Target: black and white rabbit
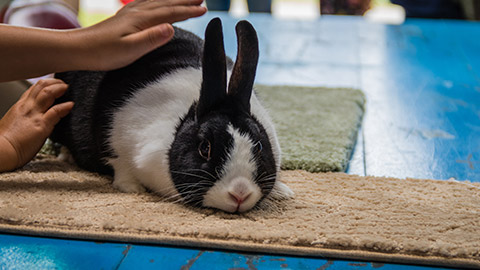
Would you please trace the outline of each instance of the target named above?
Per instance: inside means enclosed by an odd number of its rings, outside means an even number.
[[[289,188],[278,180],[280,168],[280,150],[273,123],[252,90],[258,61],[258,42],[256,33],[252,25],[246,21],[239,22],[236,27],[238,43],[238,52],[235,64],[225,55],[221,20],[215,17],[207,26],[204,41],[192,33],[176,28],[174,38],[167,44],[141,58],[129,66],[109,72],[93,72],[81,71],[60,73],[55,76],[70,85],[66,95],[56,102],[72,100],[76,103],[71,113],[58,124],[51,136],[52,140],[66,146],[79,166],[91,171],[114,175],[113,185],[123,192],[144,192],[145,188],[168,197],[175,197],[187,204],[199,207],[217,208],[229,212],[243,212],[250,209],[267,196],[288,197],[294,194]]]

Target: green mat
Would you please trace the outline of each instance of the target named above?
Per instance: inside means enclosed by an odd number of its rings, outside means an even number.
[[[364,110],[365,96],[360,90],[337,88],[278,86],[255,85],[256,92],[269,112],[275,124],[282,151],[282,169],[289,170],[300,169],[312,172],[339,171],[345,171],[356,140],[358,130],[360,126]]]

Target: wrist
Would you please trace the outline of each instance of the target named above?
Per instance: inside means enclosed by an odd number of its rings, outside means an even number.
[[[17,153],[15,149],[8,139],[4,136],[0,134],[0,172],[10,171],[15,169],[17,168],[19,163]]]
[[[88,52],[87,44],[87,40],[84,35],[82,29],[73,29],[59,32],[59,43],[57,57],[57,61],[55,69],[55,72],[62,72],[76,70],[88,70],[88,61],[90,58],[86,52]]]
[[[102,44],[102,42],[105,38],[105,34],[98,31],[96,26],[90,26],[92,27],[64,31],[65,37],[62,39],[66,41],[63,45],[63,60],[65,60],[61,69],[62,71],[81,70],[90,70],[94,71],[99,70],[104,70],[103,65],[104,58],[101,51],[105,50],[108,44]]]

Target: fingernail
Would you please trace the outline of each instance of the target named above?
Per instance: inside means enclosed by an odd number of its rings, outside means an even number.
[[[173,35],[174,33],[173,27],[169,24],[163,24],[159,26],[160,34],[163,36],[167,37]]]

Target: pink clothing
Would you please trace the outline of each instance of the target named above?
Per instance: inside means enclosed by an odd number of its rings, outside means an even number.
[[[55,29],[68,29],[80,27],[75,11],[63,1],[55,0],[15,0],[6,5],[9,7],[0,7],[0,9],[4,9],[4,16],[1,18],[3,23],[20,26],[48,28]]]

